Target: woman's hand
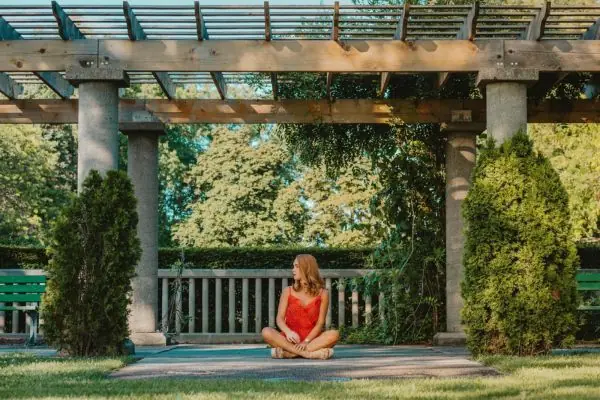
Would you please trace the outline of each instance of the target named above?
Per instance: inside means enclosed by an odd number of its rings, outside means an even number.
[[[298,351],[307,351],[307,345],[309,345],[305,342],[303,342],[295,344],[294,348]]]
[[[295,332],[290,330],[286,335],[287,340],[291,342],[292,343],[297,344],[300,342],[300,338],[298,333]]]

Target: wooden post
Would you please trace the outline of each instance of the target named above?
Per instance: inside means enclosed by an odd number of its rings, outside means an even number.
[[[229,278],[229,289],[228,293],[229,307],[228,314],[229,329],[229,333],[235,333],[235,278]]]
[[[331,289],[332,285],[332,279],[330,278],[326,278],[326,288],[328,292],[329,296],[329,301],[327,314],[326,319],[326,329],[330,329],[331,328],[332,320],[332,293]]]
[[[262,327],[262,288],[261,286],[262,282],[262,278],[256,278],[255,281],[255,333],[261,333]]]
[[[162,278],[162,300],[161,304],[162,312],[162,332],[164,333],[168,332],[168,313],[169,295],[168,278]]]
[[[345,317],[345,285],[343,281],[342,280],[338,280],[338,328],[344,325]]]
[[[359,298],[358,291],[353,289],[352,294],[352,327],[354,328],[358,327],[359,323]]]
[[[248,278],[243,278],[242,283],[242,333],[248,333],[248,312],[249,292],[248,294],[249,288],[249,282]]]
[[[15,310],[13,311],[12,312],[12,333],[19,333],[19,315],[20,311]],[[18,306],[18,303],[16,302],[12,302],[13,306]]]
[[[189,320],[188,333],[195,333],[195,323],[196,309],[195,292],[196,294],[195,285],[195,281],[194,277],[189,279],[188,302]]]
[[[273,278],[269,278],[268,306],[269,318],[269,326],[271,327],[275,327],[275,279]]]
[[[216,278],[215,285],[215,307],[216,311],[215,316],[215,333],[221,333],[222,331],[222,278]]]
[[[202,333],[208,333],[208,324],[209,318],[208,320],[209,308],[209,295],[208,278],[203,278],[202,281]]]

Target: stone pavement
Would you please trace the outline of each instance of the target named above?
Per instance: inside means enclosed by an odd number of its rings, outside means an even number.
[[[333,359],[327,360],[279,359],[270,359],[270,349],[263,345],[180,345],[160,352],[149,352],[145,358],[112,374],[111,377],[121,379],[166,378],[257,379],[270,381],[293,380],[344,381],[354,379],[378,379],[420,377],[452,377],[492,375],[498,375],[497,371],[470,359],[467,351],[463,348],[416,346],[337,345]],[[143,347],[135,350],[137,357],[144,353]]]

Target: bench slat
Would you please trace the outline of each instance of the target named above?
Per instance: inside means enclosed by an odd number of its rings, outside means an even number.
[[[581,291],[600,291],[600,282],[579,282],[577,286],[577,289]]]
[[[46,282],[46,276],[42,275],[26,275],[14,276],[16,275],[4,276],[0,275],[0,283],[42,283]]]
[[[0,306],[0,311],[28,311],[37,310],[37,306],[2,306],[1,308]]]
[[[600,306],[586,305],[588,306],[580,306],[579,305],[578,310],[600,310]]]
[[[41,300],[41,294],[0,294],[0,302],[40,302]]]
[[[46,289],[46,285],[39,285],[0,285],[0,293],[44,293]]]
[[[578,282],[600,282],[600,273],[584,273],[581,272],[577,273],[576,278]]]

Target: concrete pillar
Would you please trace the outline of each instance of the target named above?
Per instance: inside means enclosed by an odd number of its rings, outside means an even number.
[[[497,68],[495,69],[485,69],[478,72],[477,83],[480,87],[485,86],[486,102],[486,124],[487,134],[495,139],[497,145],[500,145],[520,130],[527,131],[527,88],[539,80],[539,71],[527,69],[505,68]]]
[[[166,345],[165,335],[158,330],[158,199],[159,191],[158,168],[158,137],[164,133],[164,126],[160,123],[141,123],[121,128],[122,132],[128,135],[128,174],[132,182],[137,200],[137,210],[139,219],[137,230],[141,244],[142,254],[136,269],[136,275],[132,282],[133,292],[129,320],[131,339],[136,345]]]
[[[436,345],[464,344],[466,337],[461,322],[460,312],[463,306],[463,299],[461,295],[461,284],[464,272],[462,260],[465,240],[463,232],[462,204],[467,195],[470,184],[471,173],[475,165],[476,153],[476,135],[482,132],[484,127],[480,124],[466,123],[457,123],[443,126],[448,138],[446,148],[446,286],[446,332],[440,332],[433,338]]]
[[[77,66],[68,68],[65,75],[66,79],[79,88],[78,131],[78,192],[82,189],[83,182],[92,169],[98,170],[101,174],[118,168],[118,125],[119,121],[118,114],[118,107],[119,103],[118,88],[128,84],[127,75],[121,70],[102,68],[85,68]]]

